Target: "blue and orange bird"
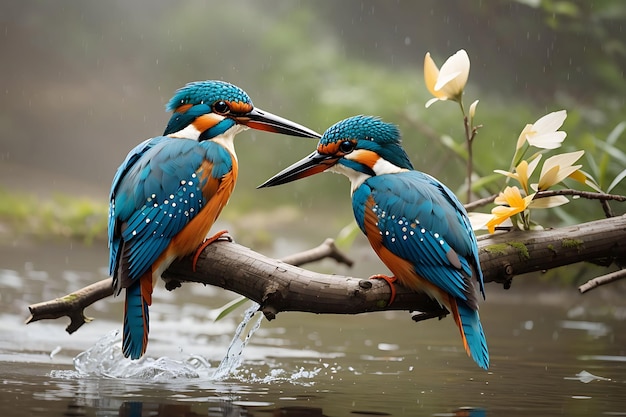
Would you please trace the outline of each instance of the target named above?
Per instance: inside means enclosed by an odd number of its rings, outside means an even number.
[[[431,176],[415,170],[402,147],[398,128],[375,117],[357,116],[339,122],[331,127],[323,134],[316,151],[277,174],[259,187],[266,187],[282,184],[323,171],[345,174],[351,181],[352,203],[356,222],[383,263],[387,266],[394,276],[375,275],[371,278],[385,278],[392,288],[390,304],[395,296],[394,281],[415,291],[424,292],[436,300],[452,314],[460,332],[465,350],[481,368],[487,369],[489,364],[488,348],[478,313],[479,292],[484,297],[483,278],[479,263],[477,242],[464,207],[446,186]]]
[[[231,195],[237,178],[238,164],[233,143],[235,135],[249,128],[296,136],[320,139],[320,135],[305,127],[254,107],[248,95],[238,87],[222,81],[192,82],[178,90],[165,108],[173,113],[163,135],[146,140],[131,151],[117,171],[113,180],[110,196],[109,223],[110,271],[116,296],[126,287],[122,348],[124,355],[136,360],[145,353],[148,341],[149,321],[148,311],[154,286],[161,275],[175,259],[196,253],[196,258],[204,247],[222,235],[225,230],[205,240],[207,234]]]

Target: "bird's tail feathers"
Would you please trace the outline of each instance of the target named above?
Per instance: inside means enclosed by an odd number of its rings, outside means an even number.
[[[450,310],[460,331],[465,350],[480,367],[487,370],[489,366],[489,356],[486,338],[480,320],[478,311],[473,309],[463,301],[458,301],[450,297]]]
[[[148,308],[151,303],[152,287],[152,279],[151,274],[147,272],[126,289],[126,294],[122,348],[124,356],[133,359],[138,359],[145,353],[148,341],[149,325],[149,315]]]

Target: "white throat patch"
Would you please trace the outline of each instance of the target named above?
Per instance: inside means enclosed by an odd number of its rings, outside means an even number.
[[[238,124],[236,124],[222,134],[217,136],[211,140],[219,144],[228,150],[232,156],[235,161],[237,161],[237,157],[235,152],[234,143],[234,137],[239,133],[249,129],[247,126]]]
[[[193,124],[189,124],[183,129],[179,131],[170,134],[167,136],[174,138],[179,138],[197,140],[202,132],[197,129]]]
[[[371,177],[370,175],[359,172],[340,164],[336,164],[326,170],[329,172],[336,173],[345,175],[350,180],[351,184],[351,196],[357,188],[364,183],[367,179]]]
[[[340,164],[336,164],[328,169],[329,172],[339,173],[348,177],[351,183],[351,194],[371,176],[371,175],[357,171]],[[397,173],[405,171],[409,171],[393,164],[382,158],[378,157],[370,168],[374,171],[375,175],[380,175]],[[370,151],[357,150],[352,153],[343,157],[353,161],[359,161],[364,154]]]
[[[373,171],[378,175],[397,173],[405,171],[409,171],[399,167],[380,157],[373,167]]]

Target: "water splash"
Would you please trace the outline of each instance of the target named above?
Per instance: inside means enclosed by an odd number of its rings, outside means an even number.
[[[212,372],[211,365],[207,360],[197,355],[189,356],[184,362],[165,357],[155,359],[145,356],[138,360],[130,360],[124,357],[121,348],[121,336],[119,331],[112,332],[101,339],[91,348],[75,357],[74,362],[75,368],[80,375],[130,379],[145,379],[161,381],[167,381],[173,379],[190,379],[203,377],[212,380],[220,380],[228,377],[240,366],[243,357],[242,353],[254,333],[260,326],[262,319],[261,314],[243,339],[240,337],[260,305],[255,303],[244,312],[244,318],[237,328],[234,336],[227,350],[226,355],[216,370]]]
[[[92,347],[86,351],[81,353],[74,358],[74,365],[77,372],[82,376],[93,376],[130,379],[147,379],[161,381],[166,381],[178,378],[198,378],[202,369],[211,366],[207,362],[191,356],[187,361],[179,361],[165,357],[155,359],[143,356],[140,360],[132,361],[124,357],[121,348],[121,336],[119,331],[113,331],[102,338]]]
[[[224,379],[233,374],[235,370],[239,367],[242,361],[242,356],[243,350],[250,340],[252,336],[260,326],[263,317],[260,313],[257,319],[252,325],[245,338],[241,339],[241,335],[246,327],[260,307],[259,303],[254,303],[244,312],[244,318],[237,328],[225,356],[221,362],[213,376],[214,379]]]
[[[121,334],[118,330],[111,332],[103,337],[92,347],[74,358],[75,372],[79,377],[91,376],[112,378],[146,380],[166,382],[171,380],[200,379],[207,381],[218,381],[229,379],[244,382],[270,383],[285,382],[301,385],[310,385],[321,369],[317,366],[312,369],[300,366],[290,370],[284,369],[283,363],[264,360],[243,366],[243,352],[254,334],[260,327],[263,317],[260,313],[254,320],[255,313],[259,310],[259,304],[253,303],[245,312],[242,321],[238,326],[223,358],[217,368],[212,367],[208,360],[198,355],[190,355],[184,360],[176,360],[165,357],[156,359],[145,356],[139,360],[130,360],[124,357],[121,348]],[[68,377],[64,373],[56,377]]]

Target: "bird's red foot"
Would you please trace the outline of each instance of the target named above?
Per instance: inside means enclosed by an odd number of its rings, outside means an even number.
[[[371,276],[370,279],[380,279],[384,280],[389,284],[391,292],[390,299],[388,303],[388,306],[392,304],[395,299],[396,293],[395,283],[398,279],[394,276],[389,276],[382,274],[378,274]]]
[[[210,237],[205,239],[201,245],[199,246],[194,255],[192,263],[192,268],[193,272],[196,272],[196,265],[199,257],[202,252],[211,244],[223,237],[223,235],[225,240],[232,242],[232,238],[228,235],[224,236],[228,231],[227,230],[223,230],[218,232],[214,235]]]

